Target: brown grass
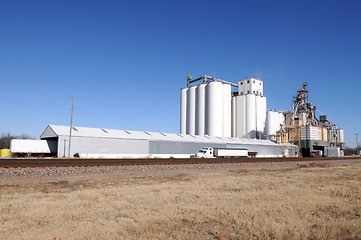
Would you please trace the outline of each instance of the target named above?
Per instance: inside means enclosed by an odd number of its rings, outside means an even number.
[[[4,179],[0,181],[0,239],[361,239],[361,162],[345,165],[316,165],[304,164],[296,167],[264,169],[260,168],[243,168],[189,171],[172,171],[144,173],[123,173],[115,175],[96,175],[48,178]]]

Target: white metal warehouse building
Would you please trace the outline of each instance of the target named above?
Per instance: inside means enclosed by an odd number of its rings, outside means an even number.
[[[204,147],[225,148],[245,148],[252,152],[258,152],[258,157],[277,157],[282,156],[286,153],[292,153],[296,151],[295,147],[280,145],[268,140],[222,137],[216,137],[162,133],[135,131],[105,129],[97,128],[77,127],[73,127],[72,132],[70,152],[70,157],[77,153],[82,157],[117,157],[133,155],[136,157],[145,157],[148,155],[168,155],[168,157],[178,154],[194,154]],[[58,146],[51,148],[53,154],[59,157],[67,157],[68,153],[70,129],[69,126],[65,126],[49,125],[42,134],[40,138],[47,141],[50,146]]]

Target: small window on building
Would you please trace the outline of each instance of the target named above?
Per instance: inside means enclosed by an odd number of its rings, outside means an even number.
[[[255,91],[252,92],[255,94]]]
[[[262,96],[262,92],[260,92],[261,97]]]
[[[239,83],[242,85],[243,85],[243,82]]]
[[[261,85],[262,85],[261,81],[260,84]]]
[[[101,129],[103,132],[107,133],[109,132],[104,129]]]
[[[243,92],[241,92],[241,95],[243,95]]]
[[[75,131],[78,131],[78,129],[74,127],[71,128]]]
[[[258,91],[256,91],[257,96],[258,95]]]
[[[248,89],[247,93],[249,94],[250,92]]]
[[[249,80],[246,82],[249,83]]]
[[[255,83],[255,80],[253,80],[253,83]]]

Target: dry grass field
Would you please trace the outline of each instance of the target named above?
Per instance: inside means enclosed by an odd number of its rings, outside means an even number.
[[[307,164],[293,167],[251,168],[231,168],[200,170],[175,170],[102,175],[70,176],[39,178],[24,178],[4,179],[0,180],[0,207],[1,217],[0,239],[361,239],[361,163],[338,164],[327,165]]]

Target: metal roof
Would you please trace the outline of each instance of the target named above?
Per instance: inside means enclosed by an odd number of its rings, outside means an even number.
[[[146,140],[167,141],[190,142],[220,143],[221,144],[240,144],[263,145],[270,145],[279,146],[273,142],[268,140],[252,139],[240,138],[220,137],[208,136],[190,135],[186,135],[171,133],[149,132],[143,131],[139,131],[119,130],[99,128],[77,127],[73,127],[72,132],[72,137],[104,138],[121,139],[133,139]],[[62,136],[69,136],[70,132],[70,126],[48,125],[40,137],[42,139],[57,137]]]

